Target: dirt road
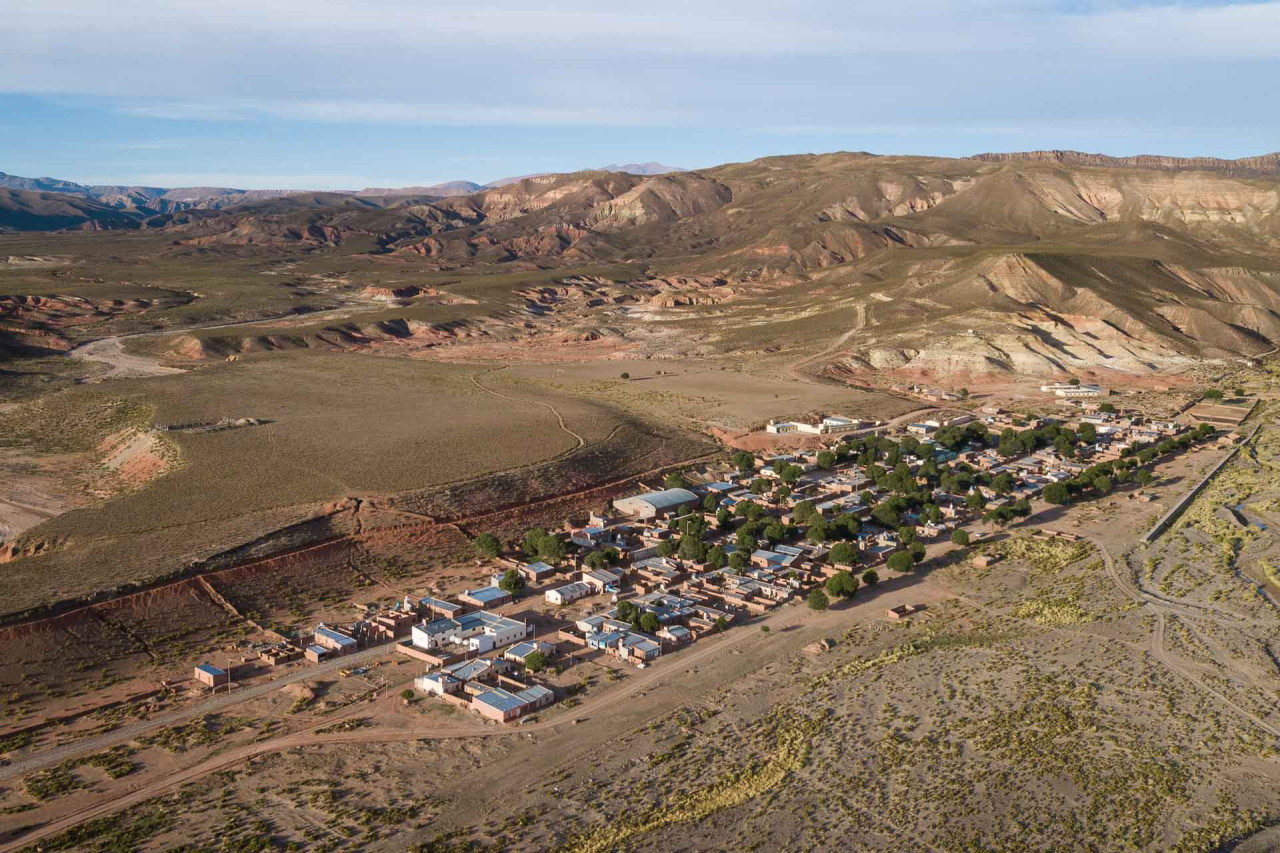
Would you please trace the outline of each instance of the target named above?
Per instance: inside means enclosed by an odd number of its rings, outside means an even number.
[[[1150,649],[1152,656],[1169,671],[1189,682],[1197,689],[1215,699],[1272,736],[1280,738],[1280,728],[1255,715],[1206,682],[1193,667],[1170,654],[1165,646],[1166,619],[1177,614],[1211,618],[1234,630],[1239,630],[1239,617],[1219,616],[1208,606],[1190,605],[1149,593],[1122,576],[1110,551],[1098,537],[1086,536],[1102,555],[1107,574],[1124,595],[1133,601],[1143,604],[1155,613],[1156,627],[1152,634]]]
[[[885,598],[899,591],[895,588],[860,600],[851,607],[814,614],[799,604],[781,606],[758,623],[742,626],[708,638],[607,689],[604,693],[552,718],[525,725],[508,727],[485,723],[444,725],[432,720],[412,720],[402,728],[363,728],[342,732],[318,732],[348,717],[368,713],[368,705],[357,705],[341,715],[334,715],[302,731],[228,750],[193,766],[128,788],[113,788],[114,797],[71,813],[35,829],[16,840],[0,845],[0,853],[23,847],[92,819],[112,814],[170,792],[183,785],[228,767],[238,766],[255,757],[297,747],[354,743],[386,743],[467,738],[514,737],[574,725],[575,719],[598,723],[597,717],[651,691],[664,682],[678,679],[702,665],[766,635],[757,626],[768,625],[775,633],[797,624],[819,633],[846,625],[855,616],[866,618],[887,606]],[[690,693],[682,690],[672,702],[690,702]],[[340,659],[341,665],[348,665],[358,657],[350,656]],[[315,667],[304,671],[309,676],[316,673]],[[239,699],[246,694],[233,694],[232,698]]]
[[[216,712],[277,691],[291,684],[316,678],[343,668],[354,666],[394,654],[394,643],[375,647],[347,656],[300,669],[264,683],[217,694],[205,701],[190,707],[163,714],[98,735],[18,758],[0,767],[0,780],[13,778],[53,766],[71,758],[93,753],[126,743],[164,727],[182,723],[202,715]]]
[[[130,339],[176,335],[199,330],[212,330],[268,324],[288,319],[304,319],[308,321],[323,317],[345,317],[361,311],[378,310],[386,308],[384,303],[361,303],[302,314],[292,313],[260,319],[212,324],[203,324],[107,337],[87,342],[67,351],[67,357],[106,364],[110,369],[103,378],[110,379],[159,376],[183,373],[183,369],[163,366],[157,357],[134,355],[125,352],[123,342]]]

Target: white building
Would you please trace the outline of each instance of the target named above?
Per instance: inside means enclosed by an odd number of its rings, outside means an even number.
[[[772,434],[790,434],[799,433],[816,435],[837,434],[853,431],[862,427],[862,422],[857,420],[838,416],[824,416],[819,423],[815,424],[787,421],[771,421],[767,424],[766,431]]]
[[[586,583],[579,581],[561,587],[549,590],[544,593],[545,600],[554,605],[561,606],[566,605],[592,594],[592,587]]]
[[[1098,385],[1090,384],[1051,383],[1041,386],[1041,392],[1052,393],[1059,398],[1074,399],[1107,396],[1110,392],[1106,389]]]
[[[527,637],[531,630],[525,623],[494,613],[482,610],[460,616],[456,619],[442,618],[412,626],[411,643],[416,647],[428,651],[448,645],[465,645],[470,651],[483,652],[510,644]]]

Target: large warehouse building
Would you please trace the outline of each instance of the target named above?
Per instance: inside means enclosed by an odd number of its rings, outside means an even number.
[[[698,497],[689,491],[680,487],[618,499],[614,501],[613,506],[617,511],[631,517],[644,519],[670,516],[697,505],[699,501]]]

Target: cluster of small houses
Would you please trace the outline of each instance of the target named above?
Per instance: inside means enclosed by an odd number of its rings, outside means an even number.
[[[283,642],[260,650],[261,661],[274,665],[303,657],[315,663],[381,643],[396,642],[398,651],[428,664],[428,670],[414,681],[417,691],[473,710],[489,719],[507,723],[553,703],[555,690],[532,680],[532,655],[549,664],[568,651],[593,650],[642,668],[667,653],[783,604],[798,601],[842,569],[829,559],[830,545],[804,541],[757,548],[734,568],[660,555],[663,542],[675,539],[681,518],[697,516],[710,521],[704,540],[734,554],[733,527],[716,530],[715,513],[752,501],[787,525],[798,504],[808,501],[824,519],[852,514],[864,523],[850,543],[857,549],[861,568],[876,567],[900,547],[898,531],[876,526],[863,494],[879,497],[877,487],[852,459],[823,469],[815,451],[781,456],[757,455],[755,469],[745,474],[733,472],[696,485],[651,491],[614,500],[610,514],[592,514],[584,526],[567,526],[556,534],[572,546],[564,565],[506,560],[487,584],[449,598],[409,598],[344,628],[319,624],[304,649]],[[989,408],[943,421],[924,421],[905,428],[920,444],[904,461],[914,470],[930,458],[937,462],[964,462],[992,475],[1009,472],[1014,488],[1004,495],[978,484],[990,508],[1035,496],[1051,483],[1072,478],[1095,462],[1116,459],[1135,442],[1152,442],[1183,432],[1183,425],[1103,412],[1087,402],[1077,420],[1094,425],[1098,439],[1067,460],[1048,448],[1013,459],[974,444],[952,451],[928,440],[939,429],[980,420],[990,430],[1037,428],[1044,421]],[[537,639],[529,622],[496,612],[517,598],[501,582],[510,568],[555,612],[558,629]],[[931,499],[943,515],[940,524],[905,514],[920,541],[938,540],[977,515],[966,506],[966,496],[936,492]],[[755,478],[775,478],[783,463],[804,470],[785,498],[751,491]],[[203,663],[196,668],[196,679],[213,687],[227,683],[235,674]],[[836,434],[857,428],[858,420],[823,416],[807,424]],[[596,603],[577,615],[563,610],[590,598]],[[911,614],[909,606],[888,612],[889,619]],[[596,550],[611,555],[608,561],[587,558]]]

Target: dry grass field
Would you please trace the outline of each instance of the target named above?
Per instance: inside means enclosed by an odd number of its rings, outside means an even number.
[[[51,542],[52,551],[5,565],[0,580],[6,610],[12,611],[170,572],[315,512],[320,504],[347,496],[370,496],[435,486],[544,461],[572,451],[607,439],[622,421],[609,407],[537,387],[506,387],[500,373],[484,384],[507,397],[495,396],[469,381],[478,369],[356,355],[278,354],[260,359],[212,365],[192,374],[80,387],[63,392],[55,401],[21,406],[1,415],[16,445],[38,435],[64,436],[57,445],[83,451],[117,425],[105,415],[86,420],[81,413],[102,411],[159,423],[210,422],[223,418],[258,417],[263,425],[207,433],[163,432],[178,460],[171,471],[138,489],[68,513],[26,532],[25,540]],[[57,411],[57,429],[50,434],[51,408]],[[31,444],[28,450],[37,457],[44,448]]]

